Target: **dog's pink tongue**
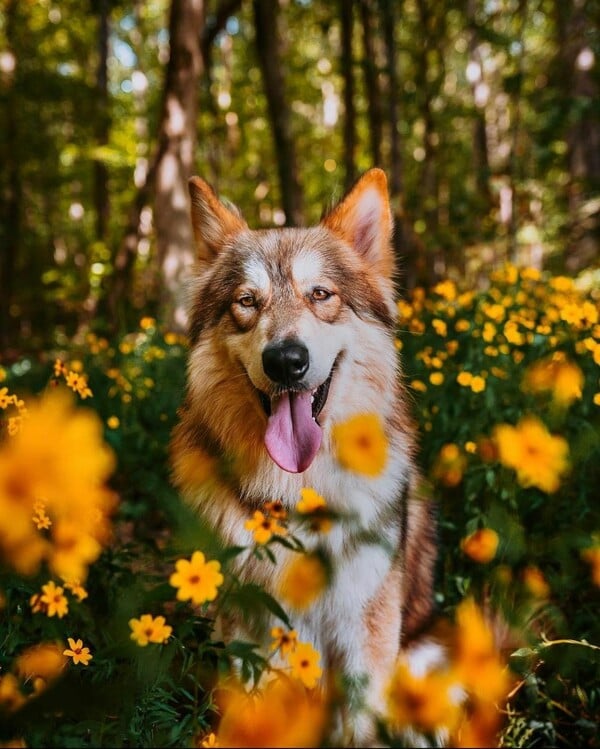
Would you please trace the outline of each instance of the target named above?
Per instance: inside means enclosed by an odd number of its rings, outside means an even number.
[[[265,436],[265,444],[270,457],[283,469],[292,473],[299,473],[305,471],[311,463],[320,447],[322,436],[322,430],[312,417],[311,392],[286,393],[271,402],[272,413],[269,418]]]

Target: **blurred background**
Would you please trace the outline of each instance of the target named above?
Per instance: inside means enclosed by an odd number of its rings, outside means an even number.
[[[314,223],[364,169],[379,164],[389,176],[402,289],[432,285],[445,277],[480,286],[504,260],[577,276],[583,284],[598,284],[600,207],[599,2],[591,0],[101,0],[2,0],[0,16],[0,342],[6,361],[89,331],[115,335],[149,313],[172,330],[183,328],[181,283],[192,257],[186,178],[199,173],[242,210],[251,227]]]

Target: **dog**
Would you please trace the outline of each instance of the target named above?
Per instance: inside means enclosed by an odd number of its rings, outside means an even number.
[[[251,230],[236,208],[220,200],[209,184],[199,177],[190,178],[191,216],[198,268],[191,285],[187,390],[171,440],[173,479],[185,499],[228,545],[247,546],[252,540],[243,524],[268,501],[279,500],[290,511],[296,506],[302,487],[310,487],[324,497],[330,510],[355,517],[354,524],[339,523],[318,540],[332,562],[334,574],[328,591],[307,611],[292,619],[300,641],[308,641],[320,652],[325,672],[339,672],[351,683],[366,683],[366,710],[352,710],[344,733],[349,744],[368,745],[376,736],[372,717],[384,711],[384,688],[404,644],[423,627],[432,613],[437,539],[434,504],[427,496],[416,464],[417,438],[400,372],[395,337],[396,314],[395,265],[391,242],[393,226],[385,173],[376,167],[367,171],[315,227]],[[379,416],[388,442],[388,459],[381,474],[371,478],[343,467],[337,459],[332,430],[335,425],[364,412]],[[258,583],[276,598],[282,569],[293,552],[277,546],[277,566],[250,558],[239,571],[244,579]]]

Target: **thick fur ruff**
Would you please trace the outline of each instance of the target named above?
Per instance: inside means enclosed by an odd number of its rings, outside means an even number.
[[[394,264],[390,241],[392,227],[385,175],[376,168],[366,173],[340,203],[314,228],[251,231],[238,213],[220,201],[207,183],[196,177],[189,181],[198,266],[192,285],[187,393],[171,445],[174,479],[186,500],[228,544],[247,545],[251,539],[243,523],[268,500],[281,500],[288,510],[296,507],[302,487],[311,487],[324,497],[330,510],[355,517],[354,521],[336,523],[329,533],[302,537],[308,549],[319,543],[331,560],[334,573],[329,590],[306,612],[292,617],[300,640],[309,642],[321,653],[325,670],[336,670],[355,683],[367,681],[366,701],[370,711],[355,711],[346,732],[353,744],[368,744],[374,738],[371,714],[383,712],[385,686],[403,643],[424,624],[431,612],[433,567],[436,555],[436,532],[431,502],[424,496],[415,462],[416,433],[406,407],[394,340],[396,309],[393,281]],[[344,468],[337,460],[331,427],[364,412],[379,415],[389,444],[388,459],[381,474],[373,478]],[[299,459],[297,470],[277,464],[295,458],[293,448],[303,437],[289,437],[267,449],[270,411],[274,412],[282,399],[299,404],[302,392],[318,393],[327,380],[330,384],[324,405],[315,418],[320,428],[320,447]],[[265,371],[265,349],[292,341],[306,350],[308,365],[301,379],[282,383]],[[249,560],[238,571],[244,579],[259,583],[277,598],[280,575],[292,553],[277,546],[278,565]],[[243,636],[242,622],[228,622],[235,636]],[[218,470],[225,456],[227,470]]]

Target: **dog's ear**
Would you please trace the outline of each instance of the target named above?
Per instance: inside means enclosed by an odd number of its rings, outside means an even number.
[[[247,225],[239,213],[223,204],[219,199],[210,185],[200,177],[194,176],[189,179],[188,184],[191,201],[191,218],[198,259],[210,262],[218,253],[227,238],[247,228]]]
[[[362,175],[342,200],[322,219],[321,224],[352,246],[356,252],[383,275],[390,276],[394,265],[391,246],[392,220],[385,173],[380,168],[372,168]]]

